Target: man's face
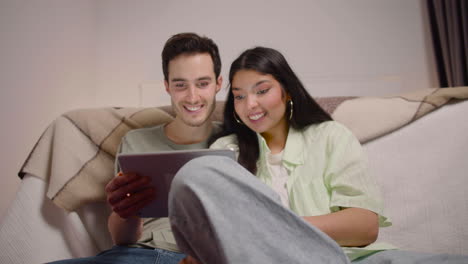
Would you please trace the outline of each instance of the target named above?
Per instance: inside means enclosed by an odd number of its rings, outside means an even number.
[[[176,121],[180,121],[189,126],[201,126],[209,119],[215,107],[216,95],[220,89],[222,84],[222,77],[216,78],[214,71],[213,62],[211,56],[207,53],[201,53],[203,54],[183,55],[178,56],[169,62],[168,69],[168,79],[165,83],[166,91],[170,94],[172,106],[176,114]]]

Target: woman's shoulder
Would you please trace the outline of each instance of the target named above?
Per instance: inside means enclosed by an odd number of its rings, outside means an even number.
[[[352,131],[343,124],[336,121],[328,121],[318,124],[312,125],[306,128],[303,133],[304,137],[304,141],[317,143],[318,142],[327,146],[333,146],[334,148],[337,146],[350,146],[348,145],[356,146],[360,144],[359,140]]]
[[[332,134],[348,134],[352,132],[344,125],[336,121],[332,120],[328,121],[326,121],[316,124],[312,124],[304,128],[304,133],[309,134],[314,134],[318,135],[325,136]]]

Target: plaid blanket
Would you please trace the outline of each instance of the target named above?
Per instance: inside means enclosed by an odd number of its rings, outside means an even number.
[[[65,113],[52,122],[39,139],[20,170],[19,174],[21,178],[26,174],[30,174],[40,178],[47,183],[47,190],[46,194],[56,205],[69,211],[75,210],[85,203],[105,200],[104,186],[114,177],[114,160],[121,138],[131,129],[154,126],[171,121],[173,116],[170,106],[149,108],[109,108],[81,109]],[[389,133],[406,125],[427,114],[433,110],[444,105],[452,99],[468,99],[468,87],[457,87],[455,88],[431,89],[418,90],[412,93],[386,97],[336,97],[316,98],[317,102],[338,121],[347,126],[356,136],[363,143]],[[217,104],[214,119],[221,121],[223,102]]]

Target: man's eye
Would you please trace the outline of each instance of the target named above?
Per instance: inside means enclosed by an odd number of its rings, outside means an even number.
[[[209,82],[201,82],[197,84],[199,85],[197,86],[202,87],[207,87],[209,84]]]
[[[176,83],[175,86],[177,88],[184,88],[185,86],[185,84],[183,83]]]

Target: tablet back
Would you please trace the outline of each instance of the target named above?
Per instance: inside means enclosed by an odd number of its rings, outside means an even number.
[[[127,173],[135,173],[142,176],[147,176],[151,178],[156,190],[156,196],[155,200],[140,211],[139,215],[142,217],[168,217],[168,195],[171,183],[173,178],[179,169],[187,162],[194,158],[207,155],[219,155],[228,157],[235,160],[235,152],[228,150],[221,150],[201,149],[199,150],[182,150],[161,152],[149,153],[145,153],[119,154],[117,158],[122,172]]]

